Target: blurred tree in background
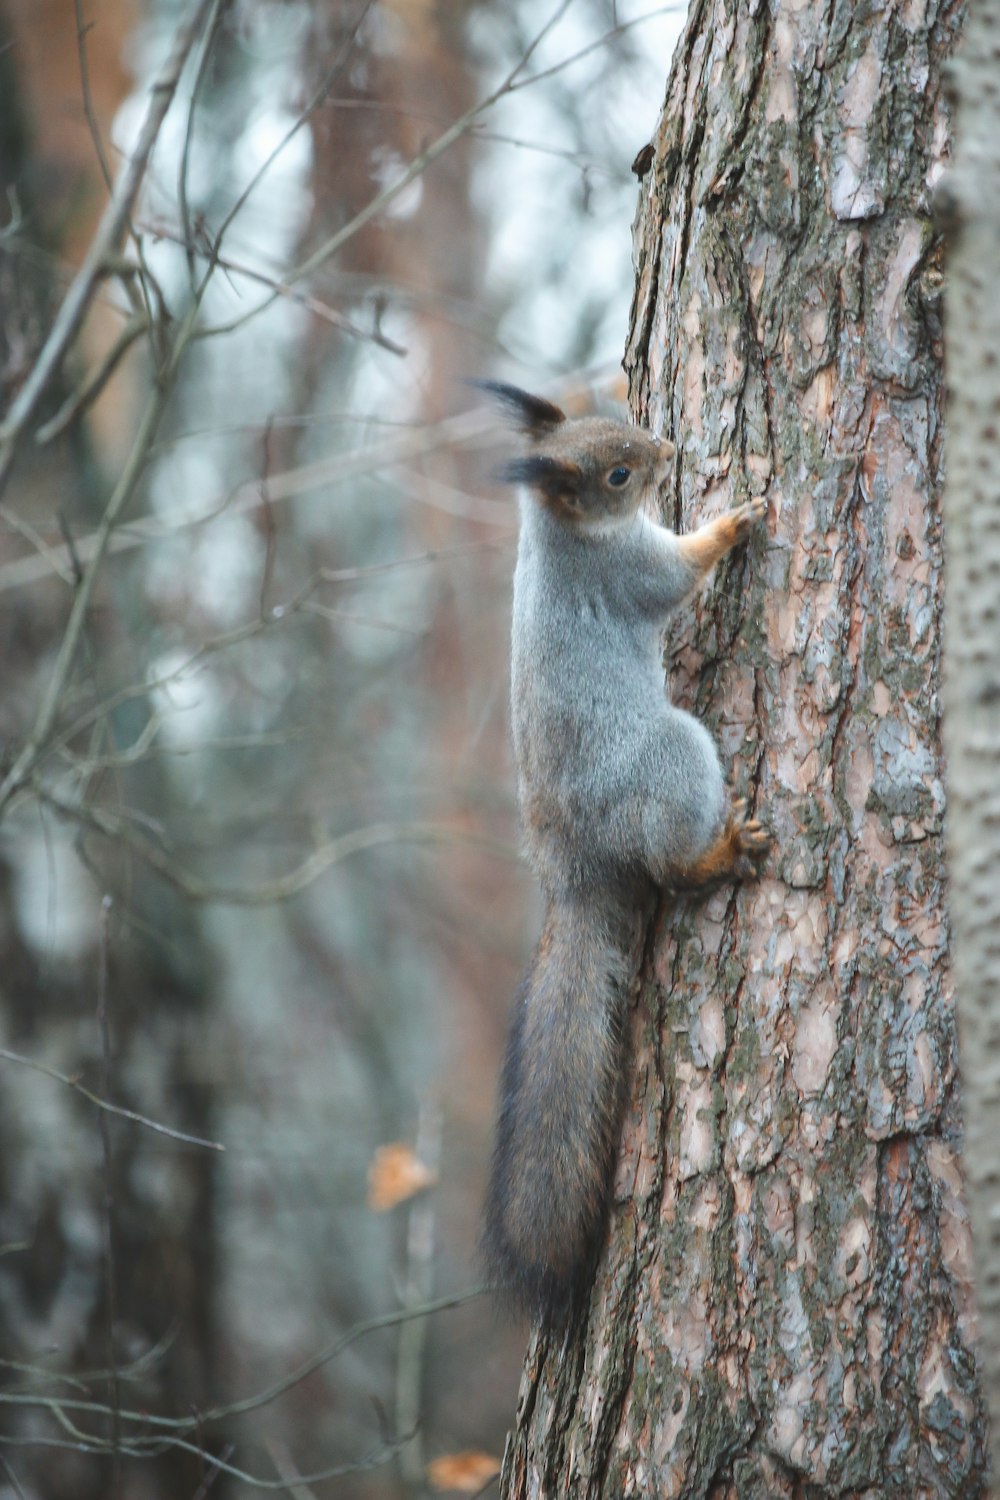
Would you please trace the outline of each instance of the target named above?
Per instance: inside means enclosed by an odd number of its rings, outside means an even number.
[[[346,1470],[329,1491],[366,1497],[420,1489],[426,1460],[467,1447],[500,1452],[523,1335],[500,1328],[481,1297],[427,1319],[399,1320],[409,1309],[474,1287],[476,1217],[489,1150],[496,1068],[511,993],[529,938],[506,743],[506,619],[515,517],[479,455],[492,422],[461,382],[494,369],[571,402],[607,385],[619,358],[630,288],[631,159],[653,126],[678,14],[633,26],[639,11],[592,0],[537,6],[236,0],[0,0],[0,162],[10,221],[0,240],[0,652],[0,995],[0,1352],[4,1360],[0,1493],[94,1497],[297,1492],[297,1476]],[[423,1193],[381,1214],[368,1202],[368,1165],[389,1142],[415,1147]],[[386,1164],[380,1157],[372,1194],[387,1202]]]

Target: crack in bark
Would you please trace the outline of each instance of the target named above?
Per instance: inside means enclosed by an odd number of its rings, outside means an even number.
[[[720,159],[720,169],[706,189],[706,199],[719,199],[724,201],[739,185],[745,166],[742,149],[750,130],[751,124],[756,118],[755,106],[759,105],[761,93],[768,75],[768,56],[773,29],[770,7],[764,6],[763,32],[755,51],[756,68],[744,101],[741,115],[728,137]],[[726,159],[734,160],[740,157],[728,182],[721,181],[729,171]]]
[[[694,186],[695,170],[703,141],[705,129],[704,109],[697,114],[690,140],[686,141],[682,130],[680,154],[687,169],[687,182],[682,189],[680,179],[680,159],[678,163],[677,187],[683,210],[678,239],[679,251],[675,281],[678,288],[683,286],[686,271],[692,221],[694,216]],[[685,48],[682,70],[684,82],[682,97],[688,96],[695,47],[706,6],[700,3],[692,8],[683,44]],[[706,44],[705,55],[710,50]]]

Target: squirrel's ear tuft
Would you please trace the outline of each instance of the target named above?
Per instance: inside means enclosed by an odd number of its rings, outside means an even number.
[[[577,464],[569,460],[540,456],[529,456],[512,460],[503,466],[501,476],[506,482],[522,484],[533,490],[547,503],[575,512],[580,510],[579,494],[583,480],[583,472]]]
[[[564,412],[552,403],[506,383],[484,380],[470,380],[470,384],[491,394],[513,418],[519,428],[533,438],[537,440],[566,420]]]

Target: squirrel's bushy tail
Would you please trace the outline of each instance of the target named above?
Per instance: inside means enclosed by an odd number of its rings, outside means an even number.
[[[556,900],[548,906],[542,934],[517,998],[502,1072],[498,1128],[484,1217],[483,1246],[486,1262],[498,1291],[534,1314],[557,1318],[568,1311],[582,1276],[591,1269],[604,1222],[620,1127],[623,1093],[625,1047],[621,985],[623,959],[608,934],[598,900]]]

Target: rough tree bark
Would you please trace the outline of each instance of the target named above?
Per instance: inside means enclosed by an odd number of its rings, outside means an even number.
[[[700,1496],[718,1500],[976,1496],[984,1490],[985,1420],[976,1380],[969,1235],[959,1157],[960,1130],[944,884],[938,698],[941,599],[939,246],[930,219],[930,195],[949,143],[939,78],[962,25],[962,4],[693,0],[642,190],[636,238],[637,286],[627,361],[635,410],[679,441],[674,520],[681,527],[757,493],[770,499],[770,534],[722,569],[671,669],[675,694],[715,726],[740,785],[777,836],[770,872],[758,886],[660,910],[636,983],[635,1069],[607,1247],[586,1322],[563,1342],[534,1334],[503,1479],[505,1496]]]
[[[942,217],[950,226],[948,319],[948,470],[945,499],[948,540],[944,726],[949,769],[948,843],[955,936],[955,967],[967,1119],[966,1159],[974,1232],[984,1385],[994,1432],[994,1473],[1000,1420],[1000,1086],[1000,674],[998,667],[998,612],[1000,608],[1000,306],[996,291],[1000,236],[1000,4],[997,0],[980,0],[970,13],[966,43],[953,71],[957,97],[955,166],[942,191]]]

